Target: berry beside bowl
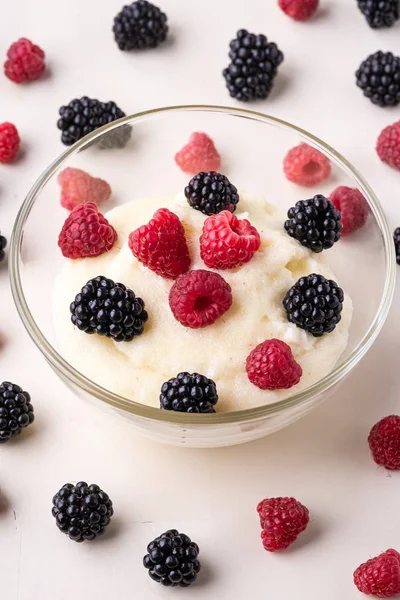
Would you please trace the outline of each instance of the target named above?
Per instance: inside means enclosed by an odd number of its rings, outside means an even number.
[[[370,187],[349,162],[321,140],[289,123],[259,113],[233,108],[205,106],[183,106],[151,110],[114,121],[90,133],[58,157],[36,181],[19,211],[10,245],[10,279],[15,302],[24,326],[52,368],[76,393],[93,404],[128,419],[136,431],[161,442],[192,447],[213,447],[237,444],[261,438],[297,420],[330,395],[360,361],[375,340],[387,317],[395,282],[395,257],[392,235],[381,206]],[[284,161],[290,150],[304,144],[313,147],[330,167],[311,187],[285,177]],[[201,139],[212,140],[221,158],[219,173],[209,170],[208,162],[198,174],[184,173],[174,158],[196,131],[205,134]],[[107,182],[107,193],[96,208],[91,194],[69,214],[63,206],[62,173],[66,170]],[[337,205],[328,200],[339,184],[363,199],[363,220],[344,232]],[[128,128],[132,136],[123,147],[103,143]]]

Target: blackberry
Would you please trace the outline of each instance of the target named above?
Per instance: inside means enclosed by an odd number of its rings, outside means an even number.
[[[101,276],[88,281],[70,305],[71,319],[73,324],[86,333],[91,334],[96,333],[100,335],[112,338],[116,342],[129,342],[136,336],[141,335],[144,330],[144,325],[148,318],[144,302],[141,298],[135,296],[134,292],[123,285]]]
[[[168,32],[167,17],[158,7],[145,0],[137,0],[130,5],[124,6],[115,18],[113,28],[115,40],[120,50],[144,49],[157,47],[160,43],[165,41]]]
[[[5,254],[4,250],[7,244],[7,241],[5,237],[0,234],[0,261],[1,263],[4,259],[5,258]]]
[[[101,490],[99,486],[94,484],[89,485],[82,481],[74,485],[70,483],[65,484],[53,498],[53,503],[52,514],[55,518],[57,527],[71,539],[78,542],[82,542],[86,540],[92,540],[98,536],[103,534],[114,512],[112,502],[107,494]]]
[[[59,110],[60,117],[57,123],[58,128],[62,131],[61,139],[62,143],[68,146],[73,144],[88,134],[105,125],[125,116],[125,113],[112,101],[105,103],[85,96],[81,98],[72,100],[67,106],[62,106]],[[131,126],[125,125],[115,130],[102,135],[99,141],[99,146],[104,148],[113,147],[123,147],[127,142],[131,133]]]
[[[399,264],[400,266],[400,227],[398,227],[394,232],[394,242],[395,246],[396,258],[397,264]]]
[[[356,73],[356,78],[357,86],[363,90],[363,94],[375,104],[382,107],[389,106],[394,106],[400,103],[400,57],[395,56],[390,52],[377,51],[362,62]]]
[[[399,18],[399,0],[358,0],[358,7],[365,17],[370,27],[376,29],[376,28],[391,27]]]
[[[217,214],[225,209],[233,213],[239,200],[239,197],[236,186],[232,185],[227,177],[214,171],[201,172],[194,176],[189,182],[184,191],[186,197],[190,206],[195,209],[207,215]]]
[[[25,391],[19,386],[9,382],[4,382],[0,384],[0,443],[5,443],[12,437],[21,433],[21,430],[31,424],[34,420],[34,412],[29,393]]]
[[[293,323],[302,329],[310,333],[315,337],[320,337],[325,333],[329,333],[333,331],[341,319],[341,313],[343,306],[344,295],[342,290],[334,281],[325,279],[322,275],[315,274],[311,274],[300,278],[291,289],[287,293],[283,301],[283,305],[286,310],[289,322]]]
[[[332,202],[322,195],[317,195],[310,199],[297,202],[295,206],[290,208],[287,214],[288,218],[284,225],[285,229],[290,236],[296,239],[304,246],[309,248],[314,252],[318,253],[325,249],[331,248],[340,238],[342,230],[341,214],[334,206]]]
[[[162,385],[160,397],[160,409],[191,413],[215,413],[214,406],[218,400],[216,385],[212,380],[202,375],[195,373],[182,372]]]
[[[151,579],[165,586],[175,587],[177,586],[186,587],[192,584],[196,579],[201,567],[200,563],[198,559],[199,549],[198,545],[192,541],[186,534],[180,534],[177,530],[171,529],[156,538],[147,546],[147,553],[143,559],[143,564],[148,571]]]
[[[237,32],[237,37],[230,42],[230,49],[229,56],[232,62],[224,69],[223,73],[230,96],[242,101],[248,101],[267,98],[272,88],[274,79],[277,73],[277,69],[284,59],[283,54],[275,43],[268,41],[265,35],[261,34],[257,35],[242,29]]]

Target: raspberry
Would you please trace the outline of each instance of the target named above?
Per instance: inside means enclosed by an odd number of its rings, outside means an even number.
[[[283,341],[276,339],[271,339],[260,344],[251,351],[246,361],[246,369],[248,377],[251,383],[264,390],[289,389],[298,383],[302,375],[302,369],[298,363],[294,359],[291,348]]]
[[[45,69],[45,64],[44,60],[45,54],[41,48],[25,38],[20,38],[9,47],[7,54],[7,59],[4,64],[4,73],[9,79],[17,83],[21,83],[27,80],[35,80],[41,77]]]
[[[400,121],[399,121],[383,129],[378,138],[376,148],[378,154],[381,160],[390,166],[400,171]]]
[[[290,545],[297,539],[298,535],[306,529],[309,521],[309,512],[307,508],[295,499],[290,497],[278,497],[274,498],[265,499],[258,504],[257,509],[260,519],[260,523],[262,528],[261,537],[264,548],[268,551],[273,552],[286,549]]]
[[[5,123],[0,124],[0,162],[7,163],[12,162],[15,158],[18,152],[20,144],[20,140],[18,132],[16,128],[13,124],[8,122],[3,122]]]
[[[390,470],[400,470],[400,416],[392,415],[384,418],[374,425],[370,432],[368,439],[369,446],[371,450],[374,461],[379,465],[381,465]]]
[[[136,258],[156,274],[166,278],[174,279],[188,270],[190,265],[190,257],[183,226],[177,215],[165,208],[157,210],[148,224],[142,226],[131,233],[129,237],[129,247]]]
[[[63,226],[58,239],[58,244],[64,256],[73,259],[98,256],[110,250],[113,246],[117,238],[117,233],[107,220],[98,210],[96,205],[91,201],[85,204],[76,206],[67,218]]]
[[[220,167],[221,159],[212,139],[206,133],[194,132],[190,137],[189,141],[175,156],[175,161],[182,171],[188,173],[195,174],[201,171],[218,171]]]
[[[319,4],[319,0],[278,0],[279,7],[285,12],[288,16],[297,21],[305,21],[309,19],[314,14],[317,9]]]
[[[182,325],[192,328],[199,328],[204,327],[213,323],[229,309],[232,303],[232,297],[231,288],[221,275],[204,270],[193,270],[180,276],[171,288],[169,296],[169,305],[174,316]]]
[[[397,595],[400,591],[400,555],[395,549],[388,549],[387,551],[359,566],[354,573],[354,582],[356,586],[362,593],[380,598],[389,598]]]
[[[329,159],[317,149],[312,147],[305,143],[301,144],[291,149],[284,158],[283,166],[285,175],[289,181],[306,187],[315,185],[327,179],[331,172],[331,165]]]
[[[68,167],[59,173],[57,180],[62,189],[61,194],[61,205],[70,211],[78,205],[90,202],[100,204],[104,201],[108,200],[111,195],[111,187],[107,182],[99,178],[92,177],[89,173],[79,169]]]
[[[329,199],[340,213],[341,214],[342,230],[342,235],[346,235],[362,227],[365,223],[368,217],[369,211],[369,205],[362,193],[357,189],[344,186],[338,186],[331,194]]]
[[[207,266],[211,268],[222,269],[227,269],[242,265],[250,261],[254,254],[259,248],[261,243],[258,231],[245,219],[240,220],[230,212],[226,210],[225,211],[209,217],[204,222],[202,234],[200,238],[200,253],[201,257]]]

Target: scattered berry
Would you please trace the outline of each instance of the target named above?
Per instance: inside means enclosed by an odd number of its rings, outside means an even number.
[[[200,254],[202,259],[209,268],[222,269],[230,269],[244,264],[250,261],[254,254],[259,248],[261,243],[258,231],[245,219],[240,220],[230,212],[226,210],[215,215],[211,215],[205,220],[200,241]]]
[[[21,430],[34,422],[34,412],[29,393],[25,391],[19,386],[9,382],[4,382],[0,384],[0,443],[5,443],[12,437],[21,433]]]
[[[280,8],[290,17],[297,21],[306,21],[311,18],[316,11],[319,4],[319,0],[279,0],[278,3]]]
[[[124,6],[115,18],[113,28],[115,40],[120,50],[144,49],[157,47],[160,43],[165,41],[168,32],[167,17],[158,7],[145,0],[137,0],[130,5]]]
[[[400,121],[399,121],[383,129],[378,138],[376,149],[381,160],[390,166],[400,171]]]
[[[315,185],[325,180],[330,176],[331,170],[331,164],[328,158],[320,151],[305,143],[301,144],[291,149],[284,158],[283,166],[285,175],[289,181],[307,187]]]
[[[340,212],[342,225],[342,235],[346,235],[364,226],[370,211],[368,203],[362,193],[357,189],[344,186],[338,186],[331,194],[329,199],[333,204],[336,209]]]
[[[212,139],[206,133],[194,132],[190,137],[189,141],[175,156],[175,161],[182,171],[195,174],[201,171],[218,171],[220,167],[221,159]]]
[[[61,203],[63,207],[71,211],[80,204],[84,204],[88,202],[92,202],[98,205],[107,200],[111,195],[111,187],[107,182],[99,178],[92,177],[90,174],[80,169],[68,167],[59,173],[57,180],[62,189],[61,194]]]
[[[271,339],[260,344],[251,351],[246,361],[246,369],[248,377],[251,383],[264,390],[289,389],[298,383],[302,375],[302,369],[298,363],[294,359],[291,348],[283,341],[276,339]]]
[[[18,153],[20,145],[20,140],[18,132],[16,128],[13,124],[8,122],[0,123],[0,163],[9,163],[13,161]]]
[[[159,583],[165,586],[173,587],[177,586],[186,587],[194,583],[200,570],[201,566],[198,558],[199,548],[186,534],[180,534],[177,530],[173,529],[164,533],[151,542],[147,547],[147,553],[143,559],[144,566],[148,571],[150,578]]]
[[[228,310],[232,303],[232,297],[231,288],[227,282],[219,274],[203,270],[193,270],[180,276],[171,288],[169,296],[169,305],[174,316],[182,325],[192,328],[200,328],[212,324]]]
[[[109,497],[98,485],[94,484],[89,485],[85,482],[80,482],[75,485],[68,483],[63,486],[53,498],[53,503],[52,514],[55,518],[57,527],[71,539],[77,542],[82,542],[86,540],[92,540],[103,534],[113,514],[113,504]]]
[[[284,225],[285,229],[289,235],[314,252],[318,253],[325,249],[331,248],[340,238],[342,230],[341,214],[334,206],[331,201],[322,195],[317,195],[310,199],[297,202],[295,206],[290,208],[287,214],[288,218]]]
[[[5,254],[4,250],[7,244],[7,241],[5,237],[0,234],[0,261],[1,263],[4,259],[5,258]]]
[[[186,197],[190,206],[195,209],[200,211],[204,214],[209,215],[216,214],[224,210],[234,212],[239,201],[239,196],[237,192],[237,188],[231,183],[227,177],[214,171],[201,172],[194,176],[189,182],[184,191]]]
[[[354,583],[360,592],[380,598],[390,598],[400,593],[400,555],[394,548],[387,551],[359,566],[354,573]]]
[[[44,60],[45,54],[41,48],[25,38],[21,38],[12,44],[8,50],[7,55],[7,59],[4,65],[4,72],[7,77],[18,84],[28,80],[35,80],[41,77],[45,69],[45,64]]]
[[[223,73],[230,96],[240,101],[251,101],[257,99],[266,99],[271,91],[278,66],[283,62],[284,56],[275,43],[269,42],[265,36],[261,34],[257,35],[242,29],[237,32],[237,37],[230,42],[230,49],[229,56],[232,62],[224,69]]]
[[[264,548],[268,551],[273,552],[283,550],[290,546],[307,527],[309,520],[309,513],[308,509],[294,498],[283,497],[265,499],[258,504],[257,509],[260,519],[262,530],[261,536]]]
[[[379,51],[367,57],[361,64],[356,73],[356,81],[358,86],[362,89],[364,96],[368,97],[372,103],[382,107],[390,106],[394,106],[400,103],[400,57],[395,56],[390,52],[385,52]]]
[[[391,27],[399,18],[399,0],[358,0],[358,7],[365,17],[370,27],[376,29],[376,28]]]
[[[282,304],[286,310],[288,320],[311,334],[315,337],[321,337],[323,334],[332,332],[340,321],[344,298],[343,290],[332,280],[327,280],[321,275],[315,274],[311,274],[305,277],[301,277],[291,289],[287,293]]]
[[[215,413],[214,405],[218,402],[218,396],[215,382],[203,375],[195,373],[182,372],[175,377],[164,383],[161,389],[160,400],[160,409],[191,413]]]
[[[111,338],[116,342],[129,342],[135,337],[141,335],[144,330],[144,325],[148,319],[148,314],[145,309],[144,301],[140,297],[136,297],[133,291],[127,288],[123,284],[115,282],[102,276],[98,276],[85,284],[70,306],[71,318],[72,323],[87,334],[97,334]]]
[[[61,139],[62,143],[68,146],[73,144],[88,134],[105,125],[125,116],[125,113],[112,101],[105,103],[95,99],[91,99],[87,97],[72,100],[67,106],[62,106],[59,110],[60,117],[57,123],[58,128],[62,131]],[[104,135],[100,137],[99,147],[124,147],[129,138],[131,133],[131,128],[128,126],[123,126]]]
[[[190,257],[183,226],[177,215],[165,208],[158,209],[148,224],[142,226],[131,233],[129,237],[129,247],[136,258],[156,274],[168,278],[175,279],[180,275],[188,270],[190,266]]]
[[[98,210],[97,206],[92,202],[85,203],[75,207],[67,218],[59,235],[58,244],[64,256],[73,259],[98,256],[110,250],[117,239],[117,233],[113,227],[107,220]]]
[[[371,429],[368,440],[374,461],[379,465],[381,465],[390,470],[396,470],[400,469],[400,416],[392,415],[382,419]]]
[[[396,258],[397,264],[399,264],[400,266],[400,227],[398,227],[394,232],[394,242],[395,246]]]

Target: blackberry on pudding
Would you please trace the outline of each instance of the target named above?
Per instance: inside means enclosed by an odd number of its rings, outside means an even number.
[[[218,400],[217,388],[214,381],[202,375],[195,373],[181,372],[176,377],[169,380],[162,385],[160,397],[160,409],[191,413],[215,413],[214,407]]]
[[[212,171],[207,172],[201,172],[194,176],[189,182],[184,191],[185,195],[190,206],[206,215],[216,214],[224,210],[227,210],[233,213],[236,209],[239,199],[239,195],[237,189],[229,180],[225,175]]]
[[[312,198],[307,200],[297,202],[295,206],[290,208],[287,215],[288,217],[284,225],[285,229],[289,235],[314,252],[318,253],[325,249],[331,248],[340,238],[342,230],[341,215],[339,211],[335,208],[332,202],[322,195],[317,195]]]

